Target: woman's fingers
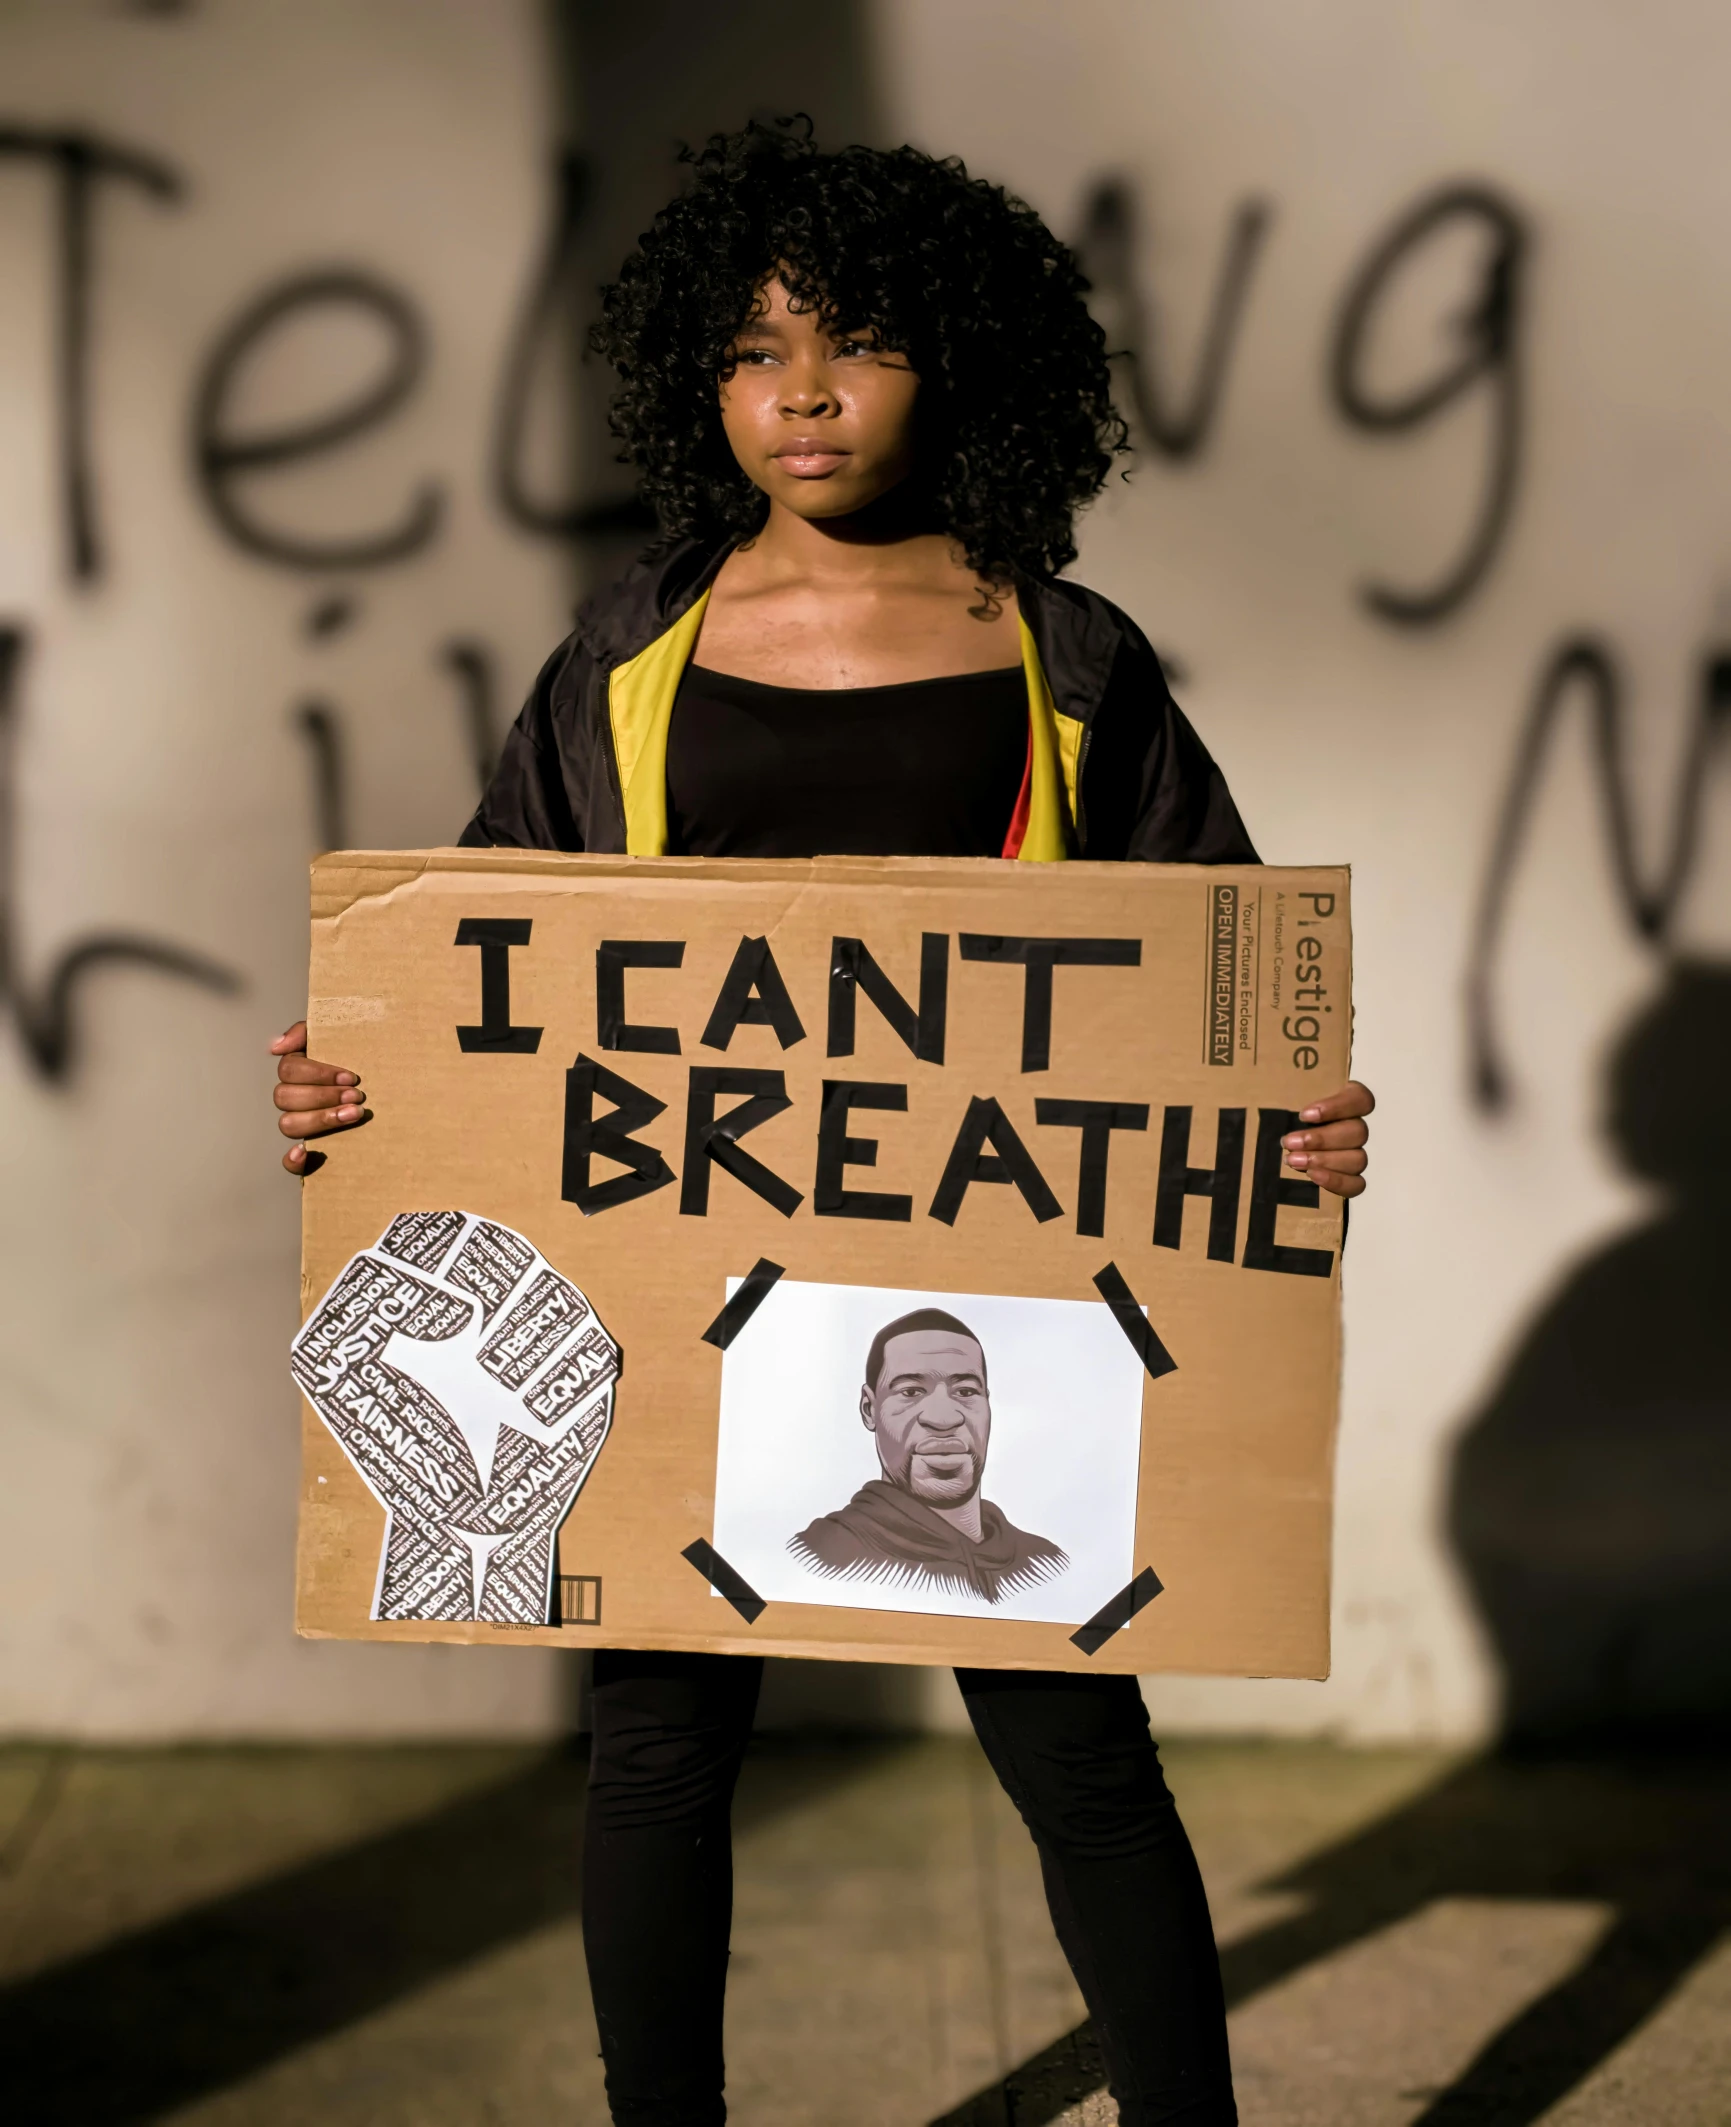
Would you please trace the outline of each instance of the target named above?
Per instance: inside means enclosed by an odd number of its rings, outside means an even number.
[[[278,1128],[283,1135],[293,1138],[302,1139],[353,1127],[370,1119],[370,1111],[362,1106],[352,1104],[299,1109],[279,1113]]]
[[[359,1108],[364,1105],[365,1095],[358,1087],[340,1088],[328,1083],[316,1084],[296,1085],[280,1084],[273,1089],[273,1103],[280,1112],[295,1112],[326,1107]]]
[[[1351,1081],[1345,1088],[1303,1109],[1297,1118],[1302,1124],[1327,1123],[1367,1116],[1375,1110],[1375,1097],[1368,1087],[1357,1081]]]
[[[358,1084],[358,1075],[342,1067],[327,1064],[292,1051],[279,1056],[277,1069],[279,1084],[312,1084],[343,1087],[352,1087]]]
[[[371,1118],[356,1073],[306,1057],[307,1024],[301,1019],[272,1040],[268,1051],[278,1058],[278,1082],[273,1094],[280,1133],[296,1141],[283,1154],[282,1165],[291,1174],[303,1178],[323,1163],[324,1154],[310,1150],[303,1140],[358,1126]]]
[[[1282,1140],[1286,1165],[1334,1195],[1351,1199],[1364,1191],[1367,1156],[1364,1150],[1369,1134],[1364,1118],[1375,1110],[1375,1096],[1360,1082],[1352,1081],[1345,1088],[1301,1110],[1298,1120],[1307,1127],[1288,1133]]]
[[[1348,1150],[1357,1151],[1366,1145],[1369,1133],[1367,1127],[1362,1121],[1351,1121],[1288,1134],[1283,1140],[1289,1165],[1302,1170],[1315,1154],[1327,1154]]]
[[[1289,1156],[1288,1163],[1313,1179],[1320,1179],[1325,1172],[1361,1175],[1366,1171],[1368,1160],[1367,1154],[1359,1150],[1346,1149],[1323,1153]]]

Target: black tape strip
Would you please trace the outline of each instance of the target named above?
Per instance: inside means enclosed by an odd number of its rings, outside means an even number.
[[[1242,1261],[1243,1267],[1288,1274],[1327,1277],[1334,1266],[1334,1251],[1280,1244],[1275,1237],[1280,1207],[1318,1208],[1320,1201],[1319,1185],[1309,1181],[1288,1179],[1282,1175],[1285,1135],[1298,1127],[1297,1111],[1260,1108],[1258,1134],[1252,1164],[1251,1196]]]
[[[726,1051],[739,1025],[766,1025],[772,1027],[783,1050],[807,1038],[766,938],[741,938],[709,1020],[700,1038],[703,1045]]]
[[[1053,971],[1057,965],[1120,966],[1136,967],[1142,963],[1140,939],[1046,937],[1033,938],[961,933],[959,937],[960,957],[965,961],[1019,963],[1025,966],[1022,1072],[1027,1073],[1049,1069],[1053,1003]]]
[[[1078,1128],[1080,1135],[1076,1232],[1080,1235],[1102,1237],[1105,1230],[1106,1191],[1111,1133],[1115,1130],[1146,1131],[1149,1115],[1147,1104],[1040,1098],[1035,1103],[1036,1122],[1042,1127]]]
[[[697,1539],[680,1553],[749,1624],[754,1624],[766,1607],[766,1603],[734,1569],[705,1540]]]
[[[684,941],[603,940],[596,948],[597,1042],[603,1050],[680,1054],[681,1046],[677,1027],[631,1024],[626,1020],[626,971],[631,968],[678,969],[683,964]]]
[[[1150,1378],[1158,1379],[1177,1369],[1177,1364],[1142,1311],[1114,1262],[1106,1265],[1095,1275],[1094,1284],[1136,1350]]]
[[[1151,1568],[1144,1568],[1133,1580],[1070,1636],[1073,1643],[1090,1659],[1112,1637],[1163,1592],[1163,1584]]]
[[[679,1210],[686,1216],[707,1216],[709,1208],[710,1163],[717,1164],[787,1218],[802,1204],[804,1195],[740,1147],[737,1139],[791,1107],[783,1072],[693,1065],[690,1072],[685,1143],[685,1172]],[[739,1105],[717,1118],[715,1101],[723,1095],[743,1095]]]
[[[543,1028],[511,1025],[509,950],[529,943],[532,926],[530,919],[461,918],[454,943],[460,947],[475,946],[480,948],[482,1005],[480,1024],[456,1027],[460,1047],[465,1053],[486,1052],[532,1054],[537,1051]]]
[[[701,1338],[724,1352],[745,1326],[774,1285],[784,1274],[784,1267],[761,1257],[703,1334]]]

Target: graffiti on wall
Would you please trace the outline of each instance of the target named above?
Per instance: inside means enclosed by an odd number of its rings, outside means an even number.
[[[357,624],[363,609],[352,579],[413,561],[439,542],[451,498],[431,476],[380,504],[376,522],[289,531],[270,518],[269,475],[333,458],[401,415],[423,387],[435,354],[431,323],[416,295],[373,267],[345,262],[271,280],[241,303],[194,367],[189,468],[213,531],[251,560],[302,577],[350,580],[319,595],[303,621],[306,640],[325,643]],[[1329,407],[1348,429],[1385,438],[1412,437],[1478,393],[1488,407],[1477,496],[1453,552],[1422,585],[1367,580],[1353,593],[1369,618],[1406,630],[1430,629],[1458,615],[1485,587],[1509,544],[1524,461],[1526,291],[1534,240],[1525,210],[1497,186],[1474,179],[1427,189],[1394,214],[1344,276],[1322,355]],[[1551,650],[1517,745],[1480,892],[1466,992],[1474,1098],[1492,1108],[1509,1092],[1494,1025],[1494,973],[1509,894],[1531,814],[1571,698],[1586,703],[1618,900],[1637,936],[1663,951],[1696,857],[1704,772],[1731,714],[1731,653],[1710,654],[1663,859],[1650,879],[1640,864],[1623,761],[1624,708],[1614,651],[1582,631]],[[67,578],[78,591],[99,586],[110,558],[90,402],[103,199],[126,187],[172,208],[188,196],[188,175],[160,153],[92,131],[0,122],[0,159],[35,165],[50,186],[56,536]],[[1189,377],[1171,376],[1161,310],[1145,273],[1146,240],[1135,186],[1107,173],[1087,190],[1077,241],[1140,443],[1174,463],[1202,460],[1224,417],[1235,351],[1254,322],[1255,283],[1275,227],[1273,204],[1255,196],[1236,202],[1227,222]],[[529,435],[537,377],[572,387],[586,291],[576,284],[593,176],[581,155],[565,153],[554,169],[546,231],[503,354],[485,456],[484,490],[505,521],[538,536],[578,542],[648,529],[638,503],[545,492]],[[167,942],[116,932],[73,942],[58,957],[39,992],[20,987],[10,875],[0,885],[0,981],[34,1067],[54,1081],[68,1074],[75,1052],[74,991],[85,972],[122,959],[219,990],[239,987],[234,972]],[[378,354],[372,373],[314,411],[272,424],[242,419],[248,381],[284,337],[314,321],[368,326]],[[1466,298],[1436,324],[1440,353],[1427,373],[1397,392],[1376,390],[1368,354],[1380,320],[1431,247],[1467,236],[1477,240]],[[298,700],[288,714],[307,757],[312,840],[320,848],[347,846],[352,828],[343,707],[321,693]],[[486,782],[501,738],[495,653],[468,634],[433,649],[478,787]],[[0,823],[9,866],[20,682],[28,631],[14,622],[0,638]]]
[[[1489,410],[1478,498],[1454,557],[1420,588],[1372,580],[1357,588],[1362,609],[1385,624],[1419,630],[1451,619],[1483,590],[1508,542],[1524,460],[1526,286],[1533,249],[1532,225],[1520,205],[1497,187],[1475,180],[1428,189],[1395,215],[1347,278],[1332,319],[1324,360],[1329,405],[1349,427],[1374,435],[1407,436],[1442,418],[1474,391],[1485,394]],[[1498,808],[1477,901],[1465,984],[1470,1093],[1486,1112],[1506,1107],[1513,1091],[1498,1032],[1494,978],[1520,856],[1572,700],[1583,702],[1617,907],[1635,937],[1661,955],[1672,951],[1675,919],[1696,869],[1707,772],[1731,725],[1731,648],[1711,647],[1702,655],[1699,691],[1661,855],[1650,869],[1641,862],[1626,756],[1627,709],[1616,651],[1598,635],[1572,630],[1546,654]],[[1115,176],[1097,181],[1086,199],[1076,248],[1096,288],[1096,308],[1122,370],[1139,440],[1171,461],[1200,457],[1217,426],[1253,280],[1273,216],[1269,203],[1252,197],[1236,205],[1208,302],[1196,367],[1187,389],[1175,393],[1162,374],[1158,304],[1143,282],[1140,218],[1134,187]],[[1478,237],[1474,283],[1442,327],[1444,354],[1429,374],[1399,393],[1378,395],[1368,378],[1368,351],[1381,313],[1397,296],[1401,276],[1431,245],[1464,234]]]
[[[413,561],[438,543],[450,500],[438,481],[423,478],[371,523],[292,532],[273,522],[265,502],[270,474],[329,460],[400,415],[422,388],[434,355],[431,322],[413,294],[375,269],[344,263],[286,275],[253,293],[221,328],[194,367],[189,462],[191,480],[216,535],[255,561],[303,577],[350,580],[316,597],[301,628],[308,643],[327,643],[358,624],[365,610],[352,579]],[[77,593],[97,592],[110,572],[113,539],[105,517],[92,406],[93,353],[99,302],[99,223],[105,190],[126,186],[170,207],[188,198],[189,176],[162,155],[86,128],[46,128],[0,121],[0,159],[38,169],[49,186],[53,240],[46,269],[50,300],[55,532],[65,578]],[[193,950],[124,930],[89,935],[65,945],[35,988],[22,973],[14,888],[17,747],[29,629],[18,619],[0,626],[0,1007],[10,1010],[30,1064],[51,1083],[64,1082],[76,1062],[76,994],[85,975],[122,961],[228,994],[242,987],[238,973]],[[557,172],[548,235],[507,350],[495,402],[486,486],[506,520],[535,535],[579,540],[643,528],[638,505],[549,499],[534,492],[526,468],[530,400],[556,334],[589,184],[582,158],[563,156]],[[249,381],[284,337],[313,323],[367,327],[378,352],[373,374],[315,411],[270,425],[242,419]],[[347,847],[352,823],[343,707],[323,694],[296,701],[288,715],[306,750],[313,846]],[[431,660],[444,679],[478,790],[488,779],[502,738],[496,653],[484,640],[465,634],[437,644]]]
[[[1524,279],[1531,242],[1527,219],[1513,200],[1486,183],[1447,184],[1423,194],[1397,215],[1348,276],[1325,352],[1329,404],[1347,426],[1371,435],[1405,435],[1436,421],[1477,388],[1489,394],[1492,412],[1480,500],[1459,552],[1430,585],[1416,590],[1373,581],[1358,588],[1362,606],[1381,621],[1409,627],[1429,626],[1455,615],[1482,586],[1502,549],[1515,506],[1522,442],[1521,367]],[[1145,249],[1135,188],[1121,177],[1097,180],[1086,197],[1076,249],[1095,290],[1095,308],[1121,371],[1137,435],[1149,448],[1177,463],[1201,456],[1220,417],[1230,366],[1246,323],[1251,286],[1273,221],[1273,205],[1253,196],[1236,205],[1207,308],[1195,370],[1187,389],[1175,393],[1164,375],[1159,306],[1144,282],[1140,261]],[[1464,232],[1481,237],[1474,287],[1444,328],[1445,355],[1433,372],[1399,394],[1378,396],[1367,377],[1367,352],[1381,315],[1399,295],[1402,272],[1438,241]]]

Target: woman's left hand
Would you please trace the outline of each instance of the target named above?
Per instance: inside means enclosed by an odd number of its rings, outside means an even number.
[[[1282,1141],[1287,1165],[1330,1192],[1351,1199],[1365,1189],[1368,1130],[1365,1120],[1376,1107],[1374,1095],[1361,1083],[1353,1080],[1341,1091],[1302,1109],[1298,1120],[1307,1127],[1287,1134]]]

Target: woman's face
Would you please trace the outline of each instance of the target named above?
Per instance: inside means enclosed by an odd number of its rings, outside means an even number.
[[[772,500],[805,519],[837,518],[861,511],[902,482],[914,467],[915,404],[920,382],[904,355],[881,351],[870,331],[854,338],[825,325],[815,311],[795,311],[779,278],[764,287],[757,311],[738,334],[731,349],[732,372],[718,388],[724,430],[737,461],[750,480]]]

